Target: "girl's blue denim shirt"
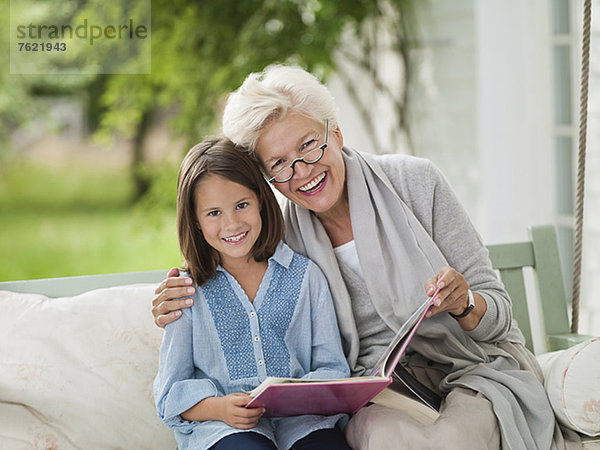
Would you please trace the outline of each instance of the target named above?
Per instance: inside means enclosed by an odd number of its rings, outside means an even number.
[[[205,398],[250,390],[257,386],[268,376],[304,378],[340,378],[349,376],[349,370],[342,348],[333,305],[326,280],[319,268],[307,258],[294,252],[282,242],[268,261],[268,268],[252,304],[239,284],[224,268],[218,267],[216,276],[195,290],[193,307],[183,309],[181,318],[166,326],[160,353],[159,370],[154,383],[154,394],[159,416],[175,433],[179,448],[209,448],[227,435],[243,431],[219,421],[190,422],[182,419],[179,415]],[[298,440],[318,429],[331,428],[341,420],[345,423],[348,416],[340,414],[326,417],[310,415],[273,419],[261,418],[257,426],[250,431],[261,433],[274,441],[279,448],[288,449]]]

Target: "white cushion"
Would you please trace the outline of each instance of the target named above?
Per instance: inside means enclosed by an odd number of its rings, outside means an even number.
[[[539,361],[544,373],[546,390],[557,419],[563,425],[587,436],[600,436],[600,338],[592,338],[569,349],[538,356]]]
[[[0,414],[0,448],[173,448],[176,444],[172,433],[157,417],[152,394],[152,385],[156,372],[162,330],[154,325],[150,305],[155,285],[132,285],[91,291],[75,297],[51,298],[40,295],[0,291]]]

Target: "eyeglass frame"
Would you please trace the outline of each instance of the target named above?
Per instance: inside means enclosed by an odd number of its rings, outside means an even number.
[[[263,171],[261,171],[264,178],[267,182],[271,184],[276,183],[285,183],[290,181],[294,177],[295,173],[294,165],[298,162],[302,162],[308,165],[314,164],[318,162],[322,159],[325,150],[328,146],[328,137],[329,133],[328,124],[328,119],[325,119],[326,125],[326,129],[325,142],[320,146],[308,152],[302,157],[297,158],[293,159],[291,163],[287,166],[279,170],[275,176],[269,178]],[[308,162],[304,159],[308,154],[314,152],[319,149],[321,150],[321,154],[316,160]],[[276,179],[277,175],[287,169],[291,168],[292,172],[290,176],[286,179],[282,181]]]

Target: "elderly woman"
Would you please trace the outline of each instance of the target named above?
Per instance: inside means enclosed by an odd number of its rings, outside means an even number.
[[[376,405],[367,406],[354,415],[346,429],[347,440],[353,448],[476,448],[545,449],[566,447],[539,378],[535,358],[523,347],[524,338],[512,319],[510,299],[493,270],[484,245],[442,174],[427,160],[401,155],[373,156],[344,147],[332,94],[313,76],[300,68],[272,66],[260,74],[250,74],[238,90],[230,95],[223,116],[223,133],[236,143],[251,150],[261,166],[267,181],[286,198],[283,208],[287,226],[286,242],[295,250],[313,259],[324,272],[331,288],[346,357],[355,377],[369,371],[401,325],[426,297],[440,288],[438,299],[410,345],[405,367],[420,381],[446,397],[439,419],[431,425],[422,425],[399,411]],[[177,277],[176,270],[157,288],[152,310],[160,327],[180,317],[180,309],[187,306],[186,300],[171,300],[189,295],[189,280]]]

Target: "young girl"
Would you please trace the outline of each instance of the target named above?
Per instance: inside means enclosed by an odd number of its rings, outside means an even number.
[[[159,371],[154,384],[154,394],[159,416],[174,431],[180,449],[305,449],[348,449],[340,428],[348,418],[344,415],[322,416],[308,415],[274,419],[262,418],[263,409],[245,409],[250,397],[243,393],[259,385],[267,376],[309,378],[336,378],[349,376],[349,371],[342,349],[335,315],[326,279],[314,263],[293,251],[281,241],[284,229],[283,218],[275,197],[251,158],[225,138],[210,138],[190,149],[181,166],[178,182],[177,214],[179,242],[186,270],[197,285],[193,306],[182,311],[182,317],[166,327],[160,353]]]

